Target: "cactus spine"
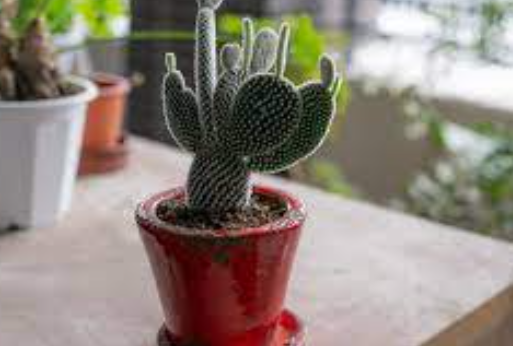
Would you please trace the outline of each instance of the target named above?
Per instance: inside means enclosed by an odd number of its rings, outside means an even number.
[[[279,34],[269,28],[265,28],[256,33],[251,20],[245,18],[242,48],[237,44],[227,44],[222,48],[220,56],[220,74],[217,69],[215,13],[222,0],[198,0],[199,11],[197,16],[195,70],[196,93],[186,86],[182,75],[177,69],[174,54],[168,54],[166,58],[167,72],[164,78],[163,95],[166,123],[170,132],[179,145],[195,155],[187,181],[187,206],[194,210],[224,212],[243,209],[248,205],[250,190],[250,171],[272,172],[286,169],[312,154],[323,141],[334,115],[336,98],[342,82],[331,59],[325,56],[320,59],[321,81],[313,82],[297,87],[284,77],[286,69],[290,30],[287,24],[282,25]]]

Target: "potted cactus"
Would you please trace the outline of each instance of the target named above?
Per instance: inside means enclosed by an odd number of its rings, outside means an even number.
[[[65,76],[60,73],[55,62],[55,53],[44,21],[38,15],[29,21],[27,26],[16,31],[11,24],[17,16],[18,4],[16,0],[1,0],[0,5],[0,191],[0,228],[38,226],[52,223],[68,208],[77,167],[78,156],[87,103],[95,96],[96,90],[93,84],[81,78]]]
[[[301,322],[283,307],[288,280],[305,217],[303,203],[287,193],[272,187],[250,184],[250,171],[273,172],[287,168],[313,153],[324,139],[334,115],[336,97],[342,82],[336,71],[334,62],[325,55],[320,61],[322,80],[297,87],[284,77],[289,41],[289,27],[284,23],[278,33],[267,27],[255,34],[251,20],[244,20],[243,45],[228,43],[221,49],[219,74],[217,69],[215,11],[223,0],[198,0],[199,10],[197,17],[195,67],[196,93],[186,86],[173,54],[166,56],[167,73],[164,78],[163,89],[165,116],[169,130],[176,141],[194,156],[185,187],[162,192],[142,202],[136,210],[136,220],[153,270],[166,321],[158,337],[159,345],[236,346],[304,346],[304,335]]]

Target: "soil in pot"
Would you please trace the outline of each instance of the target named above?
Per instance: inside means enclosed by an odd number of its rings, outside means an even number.
[[[126,164],[127,158],[127,149],[123,131],[124,117],[127,99],[127,96],[130,90],[130,83],[125,77],[102,73],[97,73],[91,79],[97,86],[99,90],[99,96],[89,104],[84,134],[83,146],[79,172],[81,175],[98,173],[104,173],[116,170],[122,168]]]
[[[272,196],[253,194],[250,200],[249,206],[244,210],[229,212],[216,212],[196,211],[188,209],[183,201],[169,200],[163,202],[157,208],[157,215],[162,221],[176,226],[198,230],[224,230],[235,231],[239,229],[259,227],[272,222],[284,216],[287,210],[286,204],[281,200]]]

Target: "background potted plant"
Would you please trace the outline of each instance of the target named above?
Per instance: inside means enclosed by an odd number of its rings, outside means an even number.
[[[27,26],[30,21],[36,16],[42,17],[46,20],[49,32],[53,35],[54,43],[59,51],[58,62],[61,69],[64,73],[69,73],[77,68],[77,59],[81,68],[89,69],[91,65],[86,44],[91,38],[98,39],[111,39],[124,33],[128,17],[128,3],[124,0],[76,0],[72,1],[66,0],[18,0],[18,14],[13,20],[13,26],[18,30]]]
[[[88,109],[79,169],[79,174],[82,175],[108,172],[123,167],[127,161],[127,151],[124,133],[124,122],[125,110],[128,96],[131,86],[130,82],[127,78],[117,75],[105,73],[94,73],[91,78],[96,85],[99,91],[98,97],[91,102]]]
[[[87,115],[79,170],[81,174],[94,173],[99,173],[122,167],[126,161],[127,151],[124,144],[124,134],[123,127],[126,101],[130,86],[128,79],[120,75],[95,71],[90,54],[95,55],[94,49],[88,51],[91,41],[110,41],[114,38],[126,34],[128,7],[125,0],[108,0],[104,1],[90,0],[69,1],[65,0],[18,0],[19,7],[18,12],[13,21],[15,28],[24,28],[35,15],[45,19],[49,30],[59,53],[57,59],[60,70],[67,72],[74,72],[86,76],[95,83],[99,91],[98,97],[91,102]]]
[[[120,168],[125,165],[127,157],[127,149],[125,144],[124,121],[126,103],[131,86],[129,79],[117,74],[96,71],[88,74],[99,90],[99,95],[89,106],[84,133],[84,138],[79,169],[81,174],[102,173]],[[70,11],[76,14],[79,20],[85,24],[90,40],[85,42],[111,42],[113,38],[127,36],[127,26],[128,6],[125,0],[109,0],[105,1],[89,0],[82,0],[66,6],[75,7]]]
[[[44,9],[43,4],[32,20],[27,21],[26,27],[12,25],[18,13],[18,2],[11,0],[2,0],[0,6],[0,187],[0,229],[11,226],[24,227],[44,225],[55,221],[69,206],[72,188],[75,177],[85,112],[87,104],[97,93],[93,84],[82,78],[62,76],[55,61],[56,55],[45,22],[39,15]]]
[[[250,185],[250,171],[266,172],[283,170],[308,156],[316,150],[326,135],[335,111],[335,99],[340,90],[342,82],[331,59],[325,56],[321,60],[321,81],[308,83],[297,87],[284,77],[289,35],[289,25],[282,25],[279,35],[270,28],[263,28],[255,35],[251,20],[244,20],[243,48],[236,44],[226,44],[221,51],[221,74],[217,72],[215,11],[223,0],[200,0],[197,20],[195,70],[196,94],[186,86],[182,74],[177,70],[174,54],[166,57],[168,71],[164,79],[163,91],[166,119],[170,132],[179,145],[195,154],[186,186],[157,194],[140,204],[136,212],[136,219],[155,277],[165,316],[165,324],[159,335],[159,345],[258,346],[305,345],[301,324],[294,315],[283,310],[284,297],[297,245],[306,216],[302,202],[285,192],[269,187]]]

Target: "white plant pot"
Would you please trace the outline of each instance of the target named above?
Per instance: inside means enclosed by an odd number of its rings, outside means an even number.
[[[75,181],[87,104],[97,95],[96,87],[90,82],[80,78],[73,78],[69,80],[83,89],[80,93],[72,96],[40,101],[0,101],[0,229],[15,226],[24,228],[51,225],[69,208],[73,187]]]

